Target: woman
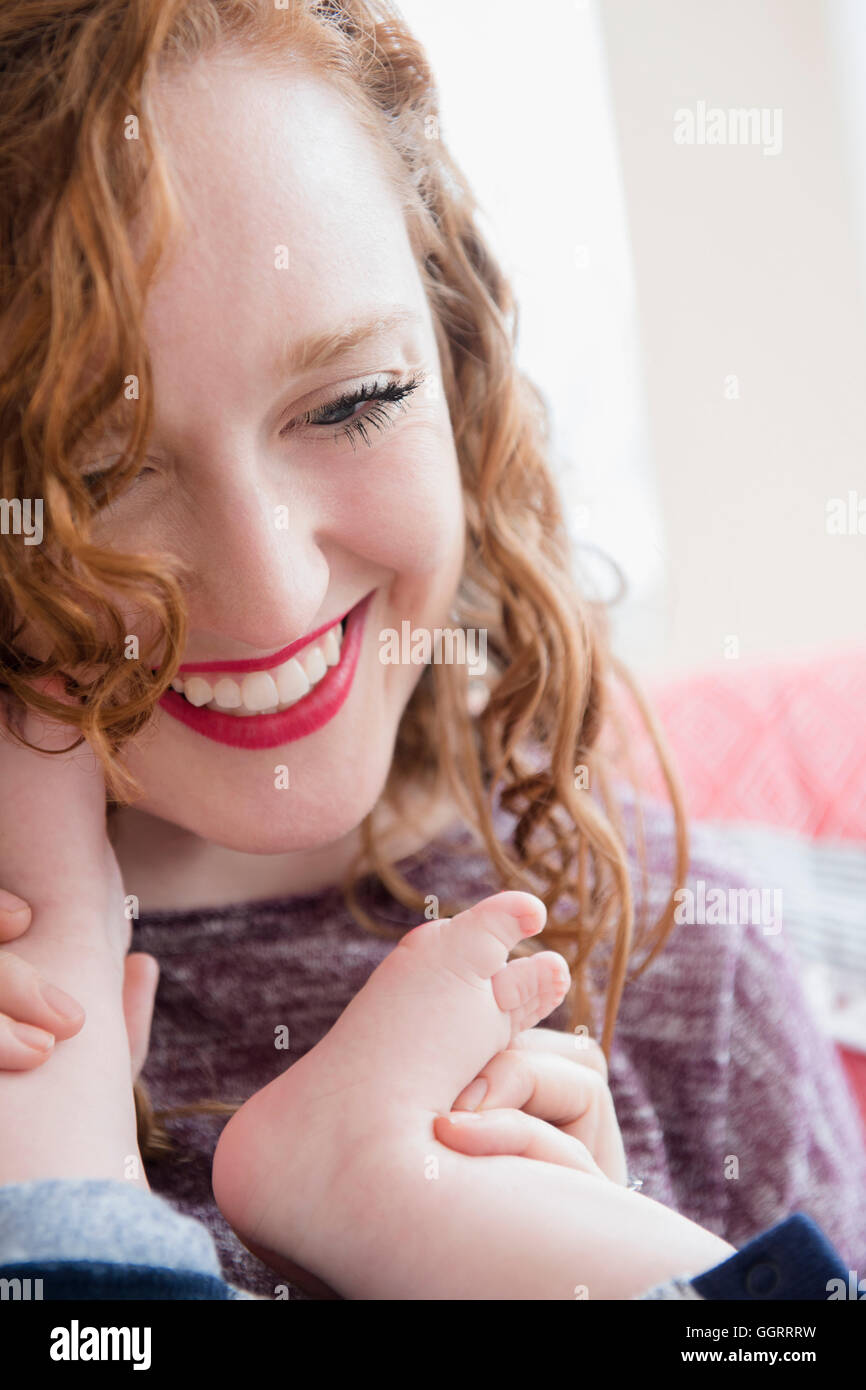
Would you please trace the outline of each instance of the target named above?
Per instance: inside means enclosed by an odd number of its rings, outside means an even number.
[[[475,902],[500,885],[537,891],[551,915],[540,941],[561,951],[574,971],[569,1007],[553,1020],[601,1039],[628,1155],[650,1193],[736,1244],[799,1207],[821,1222],[845,1258],[866,1246],[862,1153],[854,1116],[830,1050],[814,1035],[779,944],[746,928],[690,928],[671,937],[674,892],[687,872],[682,814],[653,814],[643,832],[602,751],[616,696],[601,614],[575,591],[538,399],[515,370],[510,292],[473,222],[473,200],[439,139],[435,97],[422,52],[387,5],[192,3],[33,6],[22,0],[0,16],[5,77],[0,148],[12,208],[2,309],[4,496],[45,499],[44,543],[4,536],[3,676],[11,728],[34,709],[88,738],[114,801],[110,831],[140,949],[159,956],[163,981],[147,1078],[160,1103],[248,1097],[315,1045],[407,926]],[[209,1197],[213,1130],[199,1117],[178,1138],[192,1162],[153,1165],[152,1184],[213,1229],[226,1273],[245,1289],[273,1292],[273,1277],[232,1239]],[[465,665],[381,659],[406,623],[411,634],[458,628],[485,635],[486,667],[469,684]],[[79,856],[100,855],[97,798],[81,818]],[[690,873],[710,884],[721,872],[698,855]],[[531,1050],[533,1079],[551,1065],[546,1047]],[[632,906],[643,838],[648,873]],[[8,864],[3,886],[32,898]],[[354,917],[336,887],[355,880]],[[117,1151],[130,1152],[127,1116]],[[628,965],[645,972],[624,989]]]

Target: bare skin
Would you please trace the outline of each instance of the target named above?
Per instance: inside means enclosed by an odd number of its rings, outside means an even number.
[[[444,393],[433,318],[399,204],[372,142],[340,97],[311,73],[283,81],[230,53],[162,83],[155,107],[193,231],[150,294],[145,331],[154,368],[155,424],[145,469],[102,519],[96,540],[155,553],[179,553],[189,574],[187,666],[266,659],[372,595],[352,694],[328,725],[290,744],[291,797],[274,787],[275,750],[229,747],[200,736],[161,708],[128,754],[144,792],[135,808],[120,813],[119,855],[125,881],[146,907],[205,904],[216,883],[222,901],[301,891],[329,882],[354,855],[359,826],[386,784],[399,725],[420,669],[380,661],[376,634],[407,621],[426,630],[445,623],[463,570],[465,529],[461,473]],[[571,1297],[574,1283],[588,1284],[596,1298],[716,1262],[730,1247],[623,1188],[621,1145],[606,1090],[538,1038],[526,1019],[542,1017],[554,967],[540,956],[508,966],[502,982],[522,980],[529,994],[509,1004],[492,982],[505,967],[507,944],[486,939],[488,903],[462,922],[428,924],[387,960],[320,1045],[242,1110],[224,1134],[215,1173],[218,1195],[243,1234],[348,1296]],[[18,1073],[0,1075],[0,1181],[69,1176],[126,1177],[136,1153],[123,963],[129,940],[119,868],[105,836],[104,789],[85,750],[33,776],[35,754],[10,755],[0,883],[32,906],[32,926],[5,919],[19,964],[6,965],[10,1009],[57,1040],[46,1052],[5,1030]],[[363,452],[329,416],[343,391],[414,377],[424,383]],[[353,320],[381,326],[324,365],[304,367],[306,342],[333,337]],[[483,1119],[449,1122],[448,1109],[481,1070],[491,1080]],[[37,973],[80,1001],[87,1017],[65,1021],[37,994]],[[82,467],[113,453],[110,436]],[[274,246],[292,249],[276,274]],[[137,1018],[147,1014],[146,989],[138,989]],[[277,508],[287,512],[290,530],[274,527]],[[425,1176],[428,1155],[439,1162],[439,1178]],[[133,609],[127,630],[146,638]],[[479,964],[472,943],[496,953]],[[340,1086],[346,1117],[331,1095]],[[308,1205],[318,1229],[302,1223]]]
[[[0,840],[0,878],[8,890],[26,901],[33,917],[29,930],[10,947],[0,947],[0,960],[13,954],[23,996],[32,1001],[40,980],[60,988],[82,1008],[65,1023],[40,1013],[48,1037],[68,1038],[60,1046],[36,1051],[35,1071],[0,1072],[0,1184],[40,1178],[111,1177],[147,1187],[138,1152],[135,1113],[130,1081],[132,1064],[123,1007],[124,967],[131,927],[123,912],[123,885],[105,834],[105,788],[96,763],[86,746],[65,757],[40,756],[2,735],[3,788],[7,811]],[[40,736],[43,748],[68,747],[68,732],[32,719],[27,732]],[[132,980],[151,990],[155,962]]]
[[[543,952],[505,964],[511,948],[544,928],[545,906],[530,894],[505,891],[450,920],[428,922],[411,931],[385,959],[319,1045],[253,1098],[229,1121],[218,1144],[213,1167],[214,1192],[222,1213],[249,1247],[294,1278],[307,1272],[345,1298],[570,1299],[584,1287],[592,1298],[630,1298],[673,1275],[709,1268],[734,1251],[727,1243],[658,1204],[589,1171],[504,1154],[468,1158],[436,1142],[453,1122],[447,1115],[455,1088],[560,1002],[568,985],[567,966],[555,953]]]
[[[241,1237],[274,1266],[321,1292],[352,1298],[573,1298],[578,1287],[596,1298],[627,1298],[674,1274],[706,1269],[733,1251],[725,1242],[606,1176],[602,1163],[618,1173],[621,1162],[591,1065],[560,1072],[535,1024],[558,1005],[568,985],[567,965],[555,952],[542,952],[507,963],[509,950],[544,926],[544,905],[530,894],[507,891],[448,921],[424,922],[395,947],[320,1044],[244,1106],[225,1128],[214,1162],[214,1188],[218,1203]],[[123,964],[130,928],[122,912],[122,884],[105,835],[102,782],[86,749],[53,760],[3,741],[0,753],[11,803],[22,806],[18,830],[4,835],[0,874],[32,911],[31,927],[13,943],[15,956],[83,1001],[86,1021],[36,1069],[0,1074],[0,1184],[46,1178],[102,1177],[147,1184],[139,1165],[130,1079],[145,1043],[156,963],[127,977],[125,1016]],[[573,1135],[509,1105],[523,1089],[544,1114],[578,1108],[593,1152]],[[462,1117],[451,1107],[480,1072],[490,1079],[485,1117]],[[580,1077],[584,1101],[576,1104],[565,1077]],[[52,889],[43,871],[47,851],[59,871]]]

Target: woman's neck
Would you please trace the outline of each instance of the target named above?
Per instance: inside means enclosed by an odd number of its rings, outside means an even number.
[[[115,811],[110,836],[122,871],[126,893],[137,896],[142,911],[223,906],[243,902],[318,892],[339,882],[361,846],[359,829],[319,849],[270,855],[244,853],[214,844],[172,823],[129,806]],[[418,815],[382,816],[382,830],[395,831],[387,846],[392,863],[420,851],[436,836],[459,819],[459,811],[448,796],[435,803],[418,804]]]

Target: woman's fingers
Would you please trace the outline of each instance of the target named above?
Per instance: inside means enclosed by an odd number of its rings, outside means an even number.
[[[154,957],[146,953],[132,953],[126,957],[123,991],[123,1007],[130,1047],[132,1079],[136,1081],[144,1065],[148,1053],[155,996],[159,973],[158,963]]]
[[[42,1064],[53,1052],[55,1039],[52,1033],[8,1017],[0,1012],[0,1071],[20,1071],[32,1069]]]
[[[567,1056],[542,1050],[510,1048],[496,1055],[458,1097],[453,1108],[460,1111],[465,1107],[484,1112],[506,1108],[522,1110],[528,1115],[557,1128],[589,1149],[604,1172],[613,1181],[624,1185],[627,1180],[626,1158],[611,1096],[605,1081],[593,1066],[574,1066]],[[479,1080],[487,1083],[487,1092],[480,1096]]]
[[[55,1042],[68,1039],[79,1032],[85,1020],[85,1011],[72,997],[42,978],[30,963],[8,950],[0,950],[0,1070],[26,1070],[38,1065],[51,1055]],[[129,1039],[133,1080],[137,1079],[147,1057],[159,968],[155,958],[145,953],[133,953],[126,958],[123,992],[123,1005]]]
[[[0,889],[0,942],[8,942],[16,939],[22,935],[30,925],[31,917],[31,911],[29,905],[21,899],[4,890]]]
[[[434,1122],[434,1133],[441,1142],[451,1149],[470,1156],[511,1155],[546,1161],[585,1172],[602,1179],[606,1177],[583,1142],[522,1110],[498,1109],[481,1112],[452,1112],[446,1116],[437,1116]]]
[[[7,950],[0,952],[0,1070],[29,1070],[41,1064],[52,1054],[56,1041],[66,1040],[80,1031],[86,1015],[82,1007],[67,994],[43,979],[31,964]],[[159,968],[155,958],[145,953],[133,953],[126,958],[123,991],[123,1004],[130,1047],[132,1078],[137,1079],[147,1057]]]
[[[580,1121],[606,1088],[598,1073],[591,1069],[575,1068],[562,1056],[541,1051],[532,1053],[509,1047],[499,1053],[479,1072],[478,1076],[456,1099],[453,1109],[475,1109],[518,1108],[561,1128]],[[487,1089],[483,1096],[476,1087],[479,1080],[487,1082]]]
[[[83,1008],[70,996],[40,976],[32,964],[7,949],[0,952],[0,1013],[20,1024],[42,1030],[54,1039],[63,1040],[70,1038],[80,1031],[85,1015]]]
[[[598,1072],[606,1083],[608,1078],[608,1067],[606,1058],[599,1044],[585,1033],[576,1032],[572,1033],[540,1027],[535,1027],[521,1031],[511,1044],[512,1048],[533,1051],[553,1052]]]

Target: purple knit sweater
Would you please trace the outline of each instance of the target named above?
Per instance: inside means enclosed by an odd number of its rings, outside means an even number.
[[[765,935],[760,926],[681,926],[677,926],[657,960],[624,991],[611,1060],[610,1082],[631,1172],[645,1179],[643,1191],[738,1245],[799,1209],[820,1224],[851,1269],[866,1270],[866,1142],[833,1047],[815,1029],[782,933]],[[155,954],[162,968],[150,1052],[144,1075],[157,1107],[209,1098],[241,1101],[266,1084],[319,1041],[393,945],[356,925],[336,888],[319,893],[215,909],[145,913],[135,925],[133,948]],[[273,1296],[284,1280],[243,1249],[218,1212],[211,1193],[210,1166],[222,1119],[195,1117],[170,1124],[182,1157],[147,1164],[150,1184],[179,1210],[204,1222],[215,1238],[227,1280],[248,1291]],[[499,888],[488,858],[465,829],[457,826],[399,867],[422,892],[467,906]],[[670,879],[672,840],[668,812],[653,809],[645,824],[651,907],[664,903]],[[727,888],[736,882],[726,869],[723,839],[694,833],[690,880]],[[417,918],[370,881],[362,899],[378,919],[412,927]],[[568,1028],[563,1005],[543,1026]],[[274,1046],[280,1024],[289,1030],[288,1050]],[[513,822],[500,814],[497,829],[506,838]]]

